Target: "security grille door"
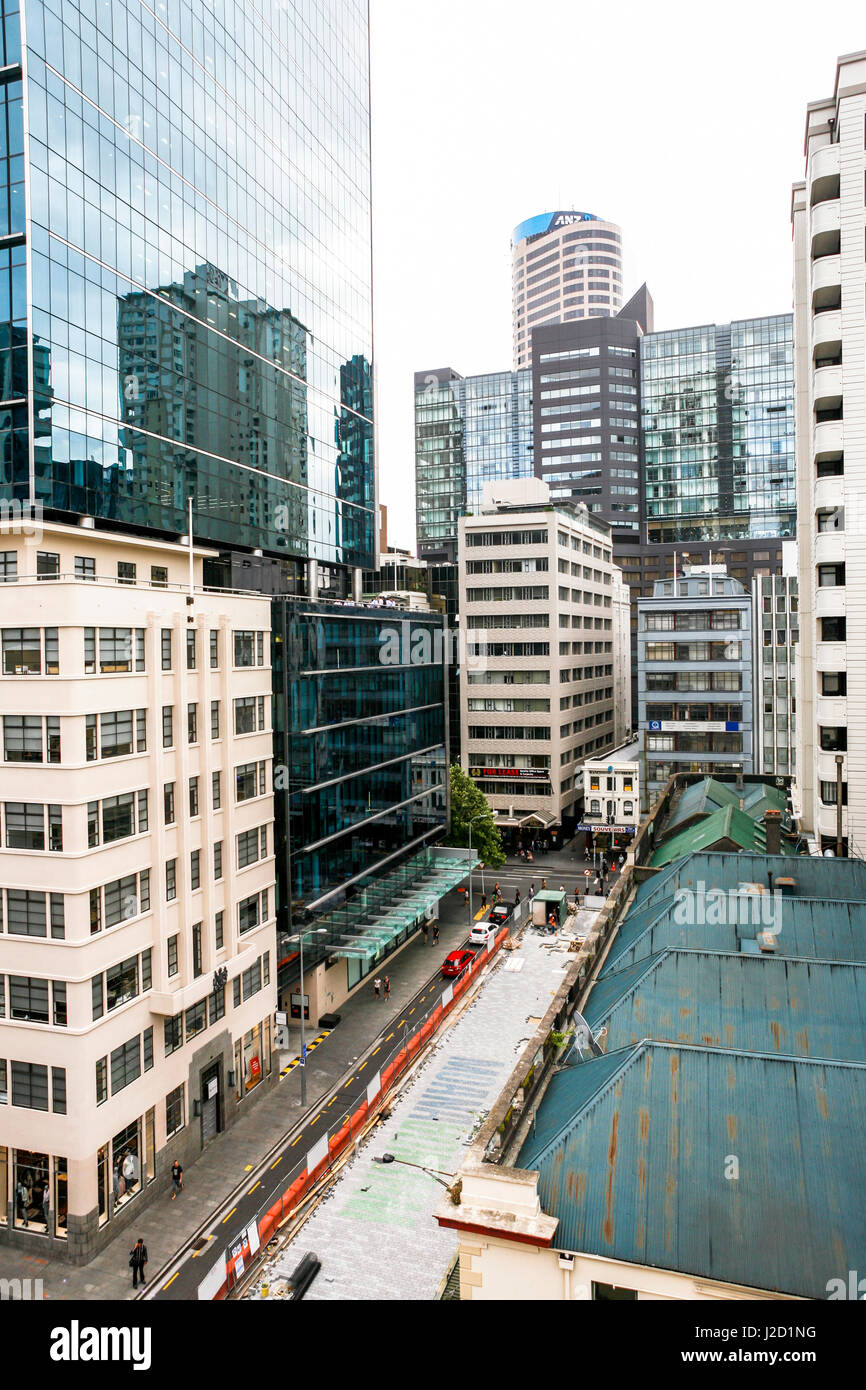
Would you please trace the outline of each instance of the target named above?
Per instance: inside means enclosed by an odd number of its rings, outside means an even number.
[[[204,1145],[217,1133],[217,1117],[218,1101],[216,1097],[202,1103],[202,1144]]]

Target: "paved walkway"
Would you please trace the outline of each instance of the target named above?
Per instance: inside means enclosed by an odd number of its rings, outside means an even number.
[[[372,1133],[348,1164],[332,1190],[290,1245],[268,1264],[250,1294],[259,1299],[261,1283],[267,1283],[278,1300],[281,1280],[287,1279],[306,1251],[315,1251],[323,1266],[305,1297],[308,1301],[387,1300],[433,1300],[457,1247],[456,1232],[439,1227],[432,1217],[443,1188],[425,1167],[451,1176],[457,1172],[468,1145],[504,1085],[537,1020],[543,1016],[570,960],[566,947],[531,932],[523,933],[520,950],[500,957],[483,989],[457,1023],[445,1033],[408,1087],[392,1105],[390,1117]],[[387,1152],[400,1161],[384,1165],[372,1161]]]
[[[268,1095],[253,1104],[230,1129],[213,1139],[196,1163],[185,1168],[185,1192],[173,1203],[167,1188],[142,1210],[141,1220],[123,1230],[88,1266],[75,1266],[59,1258],[45,1259],[37,1236],[28,1251],[0,1245],[0,1278],[42,1279],[45,1296],[50,1299],[130,1300],[133,1296],[127,1259],[136,1237],[142,1236],[150,1255],[148,1273],[152,1278],[184,1246],[266,1154],[306,1115],[310,1114],[391,1020],[400,1020],[402,1009],[434,972],[445,955],[465,940],[469,922],[468,905],[463,895],[455,891],[442,900],[440,911],[440,940],[435,947],[419,934],[387,965],[393,987],[389,1003],[374,998],[371,982],[339,1009],[342,1021],[310,1055],[307,1076],[308,1106],[300,1109],[300,1068],[294,1068]],[[531,877],[521,865],[509,878],[522,886],[523,897]]]

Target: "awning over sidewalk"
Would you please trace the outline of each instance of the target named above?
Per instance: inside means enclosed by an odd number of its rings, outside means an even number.
[[[369,961],[388,953],[403,934],[414,928],[422,917],[435,915],[441,898],[469,875],[470,861],[466,852],[451,854],[428,848],[413,856],[398,867],[374,880],[337,908],[316,920],[316,928],[327,928],[329,953],[336,956],[358,957]],[[482,861],[473,853],[471,867],[478,867]]]
[[[494,820],[499,827],[522,828],[530,827],[542,829],[549,829],[559,824],[558,818],[553,814],[540,811],[534,811],[520,817],[509,816],[503,811],[494,811]]]

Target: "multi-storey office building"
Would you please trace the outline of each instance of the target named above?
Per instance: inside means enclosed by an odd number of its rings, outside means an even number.
[[[760,542],[794,537],[796,529],[792,315],[785,315],[648,334],[640,341],[644,475],[647,539],[650,543],[721,542]]]
[[[609,522],[616,548],[630,550],[640,539],[641,497],[640,445],[640,339],[653,325],[653,302],[645,285],[616,315],[540,327],[532,331],[532,401],[535,474],[549,484],[553,500],[569,499]]]
[[[638,715],[645,756],[644,778],[645,809],[649,809],[673,772],[753,771],[751,597],[740,583],[719,570],[693,568],[683,577],[657,583],[652,598],[638,600]]]
[[[0,692],[3,744],[0,916],[0,1234],[15,1241],[51,1236],[75,1259],[86,1259],[138,1210],[176,1156],[189,1164],[212,1135],[232,1123],[241,1107],[276,1077],[270,1046],[276,970],[269,601],[254,595],[215,593],[201,587],[204,552],[175,545],[50,524],[28,537],[6,532],[0,539],[4,572]]]
[[[425,849],[445,832],[447,812],[445,623],[440,613],[279,599],[274,601],[276,811],[278,855],[285,857],[287,824],[290,885],[289,901],[281,899],[281,927],[288,929],[315,916],[316,933],[311,936],[306,953],[305,991],[311,1020],[339,1006],[364,977],[409,936],[413,924],[401,923],[390,941],[380,936],[371,952],[356,949],[360,927],[347,923],[344,904],[371,884],[426,858]],[[280,989],[289,990],[297,960],[296,945],[281,957]]]
[[[483,487],[487,482],[532,476],[532,374],[527,370],[462,377],[451,368],[415,373],[415,463],[417,540],[419,557],[453,562],[459,516],[480,509]]]
[[[513,291],[513,359],[515,371],[532,365],[532,333],[539,325],[615,315],[622,304],[622,272],[621,233],[618,226],[591,213],[568,211],[539,214],[521,223],[512,233]]]
[[[581,764],[586,757],[613,744],[615,670],[612,557],[609,527],[587,512],[567,504],[553,508],[546,485],[539,480],[490,486],[481,515],[461,518],[459,531],[461,676],[461,763],[489,800],[498,823],[515,841],[522,832],[543,832],[555,843],[572,829],[582,794]]]
[[[801,634],[798,686],[797,806],[804,827],[823,849],[862,855],[866,849],[866,670],[863,655],[866,645],[866,532],[863,525],[863,498],[866,487],[866,313],[864,309],[864,178],[866,174],[866,51],[838,59],[833,96],[808,106],[806,128],[806,178],[793,189],[794,282],[797,408],[797,473],[799,508],[799,590]]]
[[[796,771],[797,686],[796,665],[800,634],[798,583],[796,573],[754,578],[752,585],[753,674],[755,707],[754,714],[754,771],[791,776]]]

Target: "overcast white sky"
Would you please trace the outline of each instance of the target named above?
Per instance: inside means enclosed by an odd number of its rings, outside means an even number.
[[[821,5],[775,0],[595,0],[372,0],[374,322],[378,393],[380,497],[389,509],[389,542],[414,549],[413,372],[449,365],[464,375],[511,368],[511,230],[527,216],[561,208],[594,212],[622,225],[625,299],[646,279],[655,301],[658,330],[791,310],[790,184],[802,177],[806,102],[832,95],[837,55],[866,48],[866,5],[857,0]]]

